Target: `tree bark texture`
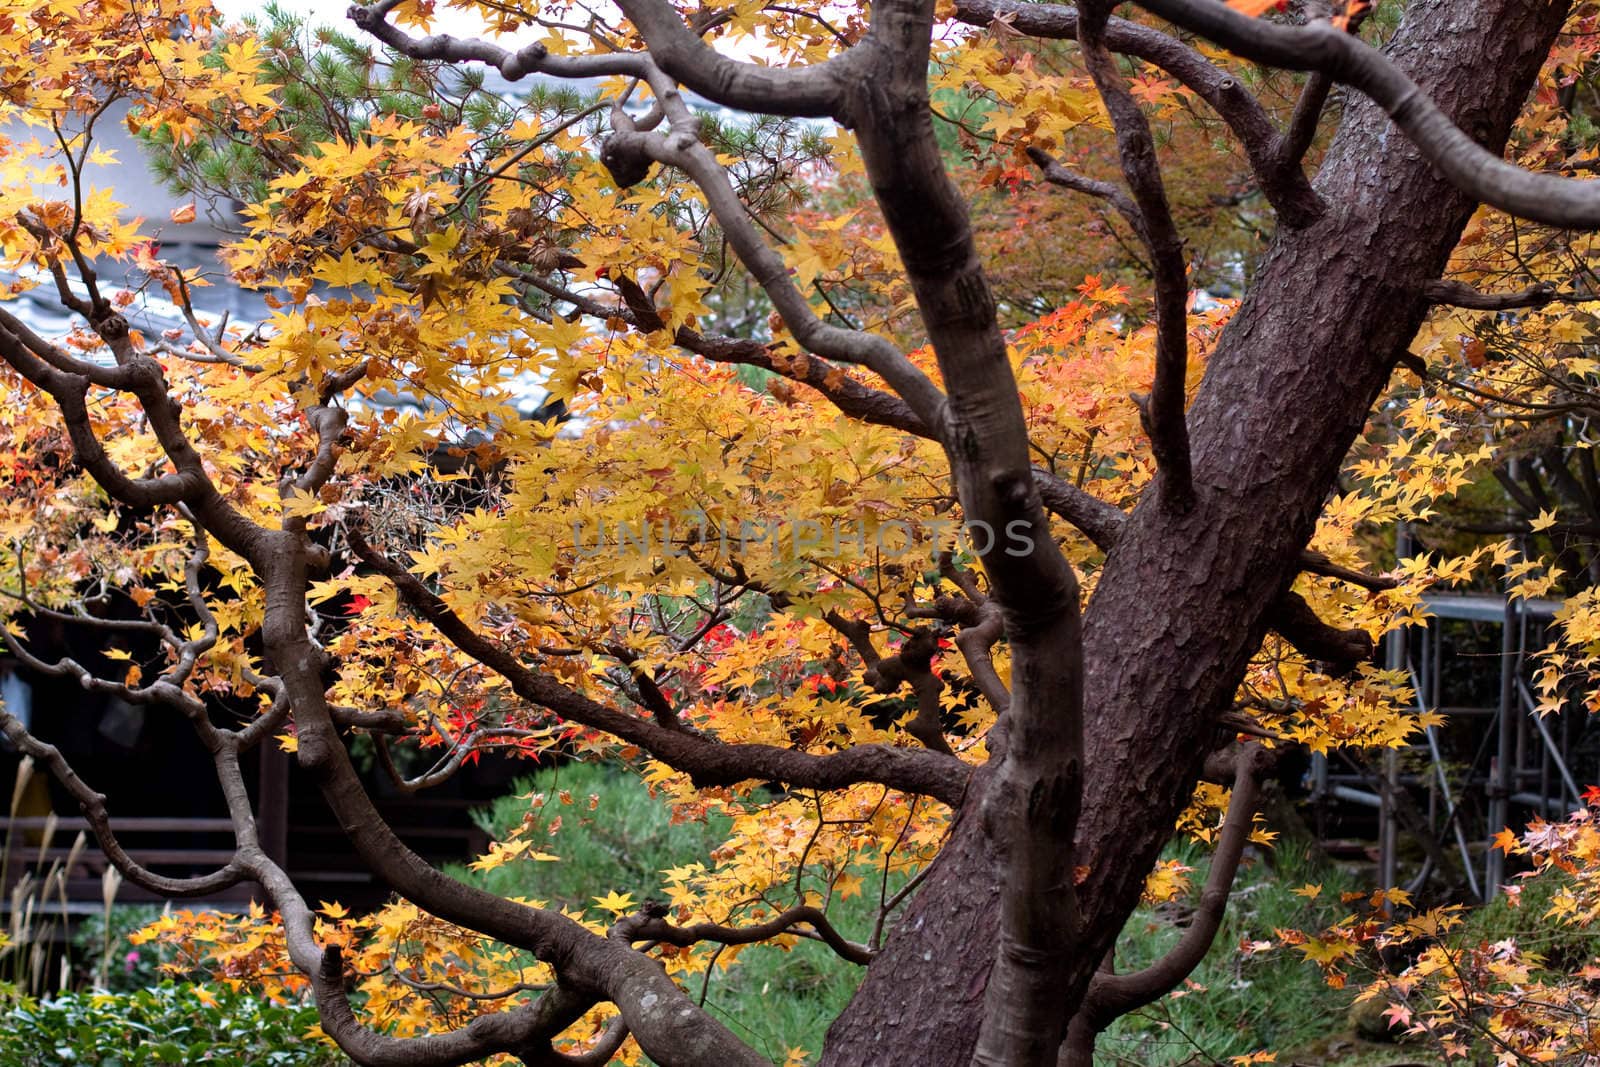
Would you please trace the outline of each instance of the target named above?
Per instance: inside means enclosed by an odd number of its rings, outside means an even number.
[[[1139,898],[1142,882],[1188,798],[1246,666],[1266,630],[1266,608],[1291,580],[1348,448],[1428,310],[1423,286],[1440,275],[1475,205],[1440,177],[1378,108],[1354,96],[1314,185],[1328,209],[1316,224],[1276,235],[1214,354],[1189,414],[1196,505],[1185,514],[1162,508],[1151,492],[1131,516],[1110,554],[1084,618],[1084,791],[1075,844],[1081,924],[1076,943],[1061,947],[1068,960],[1059,1001],[1064,1024]],[[949,845],[829,1036],[823,1060],[828,1065],[966,1064],[976,1046],[992,952],[999,936],[1002,859],[977,817],[994,775],[975,775]],[[1456,123],[1488,149],[1499,151],[1568,8],[1566,2],[1413,0],[1386,51]]]

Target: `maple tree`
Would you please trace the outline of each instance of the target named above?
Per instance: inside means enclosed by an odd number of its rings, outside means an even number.
[[[1108,1022],[1174,989],[1210,948],[1255,817],[1261,779],[1283,749],[1399,746],[1420,727],[1401,676],[1370,665],[1374,638],[1421,617],[1423,590],[1500,569],[1528,596],[1557,579],[1497,540],[1367,573],[1365,533],[1435,512],[1497,454],[1480,430],[1486,402],[1540,412],[1589,403],[1588,232],[1600,225],[1600,193],[1567,175],[1588,135],[1567,89],[1591,67],[1597,14],[1591,3],[1415,0],[1400,11],[1281,12],[1208,0],[1144,0],[1134,12],[993,0],[847,6],[451,3],[487,25],[481,40],[430,34],[435,4],[386,0],[350,9],[355,33],[225,29],[200,0],[0,4],[5,115],[38,134],[0,143],[0,237],[14,295],[41,286],[81,321],[66,338],[42,338],[0,304],[9,490],[0,497],[9,648],[31,668],[188,719],[212,757],[238,836],[235,858],[210,876],[165,877],[120,850],[103,796],[8,713],[0,730],[70,789],[128,880],[178,898],[254,880],[271,904],[242,918],[176,912],[149,929],[230,980],[313,992],[326,1034],[359,1063],[566,1062],[752,1063],[760,1057],[686,991],[751,944],[816,941],[866,969],[860,992],[818,1052],[825,1063],[1085,1063]],[[491,748],[626,760],[685,818],[716,809],[731,819],[727,845],[665,873],[667,901],[639,901],[602,885],[582,913],[484,893],[423,863],[380,817],[350,759],[356,736],[406,791],[438,784]],[[290,749],[395,901],[369,916],[307,902],[260,841],[239,758],[263,743]],[[111,103],[159,151],[164,174],[198,196],[245,201],[243,232],[212,276],[164,262],[155,236],[83,177]],[[1116,973],[1114,941],[1138,900],[1191,893],[1182,865],[1157,859],[1176,827],[1216,846],[1194,921],[1172,954],[1142,972]],[[1541,679],[1549,702],[1591,682],[1600,612],[1577,590]],[[146,644],[107,652],[116,673],[34,655],[29,619],[97,624]],[[261,297],[258,329],[202,318],[191,293],[222,278]],[[533,816],[476,865],[560,863],[560,842]],[[494,95],[474,64],[507,78],[599,79],[596,94]],[[1543,867],[1592,861],[1591,828],[1526,841]],[[122,311],[154,294],[182,308],[188,328],[144,337]],[[575,432],[518,416],[519,387],[536,379],[567,406]],[[829,904],[867,892],[880,900],[873,931],[836,930]],[[1067,195],[1096,206],[1089,242],[1056,212]],[[691,110],[684,91],[762,119],[720,123]],[[1318,938],[1332,964],[1361,939]]]

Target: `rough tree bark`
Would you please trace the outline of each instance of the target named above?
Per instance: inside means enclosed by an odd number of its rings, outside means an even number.
[[[1148,498],[1131,516],[1112,551],[1084,619],[1085,788],[1076,842],[1077,862],[1089,870],[1078,892],[1083,923],[1059,997],[1067,1019],[1139,897],[1140,887],[1198,777],[1202,759],[1266,624],[1266,607],[1291,579],[1344,455],[1427,310],[1424,284],[1439,276],[1473,208],[1369,101],[1354,97],[1314,185],[1328,209],[1317,223],[1277,234],[1239,311],[1225,331],[1189,413],[1196,505],[1179,515]],[[975,775],[951,841],[847,1010],[830,1030],[824,1064],[964,1064],[976,1045],[992,948],[998,933],[999,860],[976,817],[993,775]],[[1414,0],[1386,51],[1459,126],[1490,150],[1499,150],[1568,8],[1566,2]]]

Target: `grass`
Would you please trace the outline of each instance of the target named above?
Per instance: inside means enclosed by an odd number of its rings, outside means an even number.
[[[1209,954],[1176,996],[1170,996],[1117,1021],[1099,1040],[1096,1062],[1148,1065],[1225,1062],[1231,1057],[1265,1049],[1281,1051],[1321,1043],[1345,1031],[1352,992],[1328,988],[1317,969],[1292,951],[1277,950],[1248,958],[1238,951],[1242,940],[1272,940],[1275,928],[1320,927],[1317,910],[1292,890],[1308,883],[1321,884],[1323,900],[1357,887],[1356,880],[1310,857],[1303,848],[1286,841],[1271,853],[1271,867],[1259,857],[1248,861],[1237,877],[1228,912]],[[1131,917],[1118,944],[1117,964],[1120,971],[1134,971],[1156,960],[1180,938],[1183,914],[1172,908],[1141,908]],[[1204,880],[1208,856],[1190,847],[1175,845],[1170,853],[1196,868],[1191,877],[1197,885]]]
[[[704,1005],[738,1035],[774,1062],[782,1063],[789,1049],[802,1048],[814,1055],[820,1051],[829,1025],[843,1012],[864,975],[864,969],[841,959],[824,945],[805,940],[788,951],[772,946],[753,946],[742,953],[733,969],[715,972]],[[827,915],[846,938],[866,942],[877,915],[878,895],[870,890],[856,897],[832,903]],[[898,887],[891,881],[890,892]]]

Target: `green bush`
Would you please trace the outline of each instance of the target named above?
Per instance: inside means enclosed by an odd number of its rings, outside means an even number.
[[[1550,969],[1557,972],[1572,972],[1593,961],[1596,936],[1591,928],[1553,920],[1547,914],[1558,892],[1573,885],[1571,878],[1558,870],[1544,872],[1537,877],[1510,880],[1523,888],[1517,899],[1502,893],[1487,905],[1466,911],[1461,927],[1444,936],[1449,945],[1464,947],[1513,940],[1522,952],[1535,955]]]
[[[160,966],[175,959],[175,951],[156,942],[134,947],[128,940],[128,936],[160,918],[164,909],[156,904],[117,904],[110,913],[96,912],[83,917],[71,935],[72,961],[85,983],[107,992],[127,992],[155,985],[161,980]]]
[[[532,813],[531,839],[537,848],[559,855],[560,862],[515,861],[490,871],[452,870],[455,876],[496,894],[536,898],[558,907],[589,908],[594,896],[613,891],[632,894],[636,901],[663,896],[661,870],[698,860],[704,863],[709,852],[726,840],[730,823],[725,817],[673,822],[672,811],[649,795],[648,787],[628,769],[609,764],[567,763],[515,781],[512,793],[473,813],[475,821],[495,840],[505,840]],[[545,803],[535,810],[529,795],[545,794]],[[550,833],[559,818],[561,830]]]
[[[663,896],[661,870],[694,861],[706,862],[709,852],[727,840],[728,819],[714,814],[705,821],[673,821],[671,812],[650,796],[647,786],[627,769],[607,764],[566,764],[518,781],[514,793],[475,815],[485,831],[500,840],[512,831],[532,809],[528,794],[545,793],[546,803],[534,814],[537,827],[547,829],[558,815],[563,829],[552,836],[536,832],[536,846],[561,856],[559,862],[515,861],[490,871],[454,870],[465,881],[498,893],[538,898],[560,906],[587,907],[595,896],[612,890],[631,893],[636,901]],[[706,988],[705,1007],[770,1058],[782,1063],[788,1048],[800,1047],[818,1053],[828,1026],[848,1002],[865,973],[861,967],[838,958],[827,946],[806,940],[788,950],[769,945],[745,948],[731,968],[716,967]],[[834,900],[829,917],[846,937],[865,942],[877,916],[876,882],[869,877],[867,891],[849,900]],[[898,875],[890,881],[891,893],[904,883]],[[689,990],[698,998],[701,989],[697,978]],[[561,802],[563,790],[572,803]]]
[[[307,1035],[317,1023],[317,1011],[309,1003],[275,1004],[247,992],[218,987],[166,982],[129,993],[73,993],[38,1002],[24,1002],[0,1015],[0,1062],[9,1067],[55,1067],[66,1063],[109,1067],[193,1063],[282,1067],[328,1067],[349,1062],[321,1038]]]

